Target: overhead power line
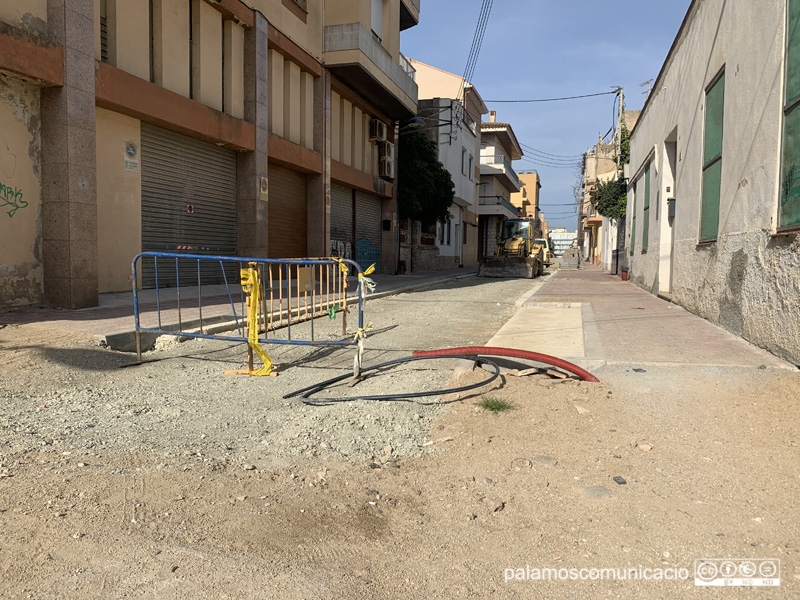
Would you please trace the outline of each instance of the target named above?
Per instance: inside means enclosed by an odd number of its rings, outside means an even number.
[[[525,162],[535,165],[539,165],[545,167],[567,169],[573,169],[579,166],[577,161],[573,164],[569,164],[549,163],[543,160],[538,160],[530,158],[524,157],[518,160]]]
[[[571,159],[573,158],[578,159],[582,158],[583,154],[567,155],[550,154],[532,147],[528,145],[520,143],[520,146],[525,149],[550,157],[559,158],[564,158]]]
[[[471,81],[477,63],[486,29],[494,0],[483,0],[479,17],[474,34],[472,44],[463,75],[463,83],[459,92],[459,100],[463,98],[465,87],[467,82]]]
[[[484,100],[488,103],[533,103],[550,102],[570,100],[593,97],[616,94],[618,93],[615,89],[614,91],[565,97],[538,99],[514,100]]]

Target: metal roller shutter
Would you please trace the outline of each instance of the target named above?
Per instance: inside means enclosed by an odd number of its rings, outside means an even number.
[[[331,206],[330,210],[331,220],[331,244],[330,255],[351,259],[353,258],[353,241],[354,236],[353,223],[353,190],[337,184],[331,184]]]
[[[307,258],[307,179],[305,174],[269,163],[269,224],[268,228],[269,238],[269,258]]]
[[[175,252],[214,255],[235,255],[237,246],[236,211],[236,156],[234,152],[142,122],[141,129],[142,218],[142,250],[147,251]],[[159,286],[176,285],[175,261],[160,260],[158,264]],[[219,264],[202,264],[200,276],[203,284],[219,283],[224,280]],[[182,285],[196,285],[198,276],[196,261],[181,261],[180,270]],[[143,287],[155,287],[154,262],[149,260],[142,263]],[[229,276],[237,277],[235,264]]]
[[[382,236],[381,225],[381,199],[361,192],[356,191],[356,224],[355,228],[356,244],[356,261],[364,270],[374,263],[378,273],[380,269],[380,257]]]

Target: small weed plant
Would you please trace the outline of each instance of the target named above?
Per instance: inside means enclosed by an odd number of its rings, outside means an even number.
[[[488,411],[498,414],[513,409],[513,405],[504,400],[487,396],[483,396],[479,406]]]

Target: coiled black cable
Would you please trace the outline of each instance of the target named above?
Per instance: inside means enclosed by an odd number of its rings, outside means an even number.
[[[486,385],[494,381],[500,375],[500,368],[495,362],[481,357],[456,355],[444,357],[409,357],[397,359],[366,368],[361,370],[362,374],[398,364],[420,360],[428,360],[436,358],[462,358],[473,362],[492,367],[495,371],[489,378],[479,383],[442,390],[398,394],[355,396],[351,397],[314,399],[310,396],[334,384],[353,376],[348,373],[290,393],[283,396],[284,400],[300,395],[302,401],[306,404],[317,405],[338,402],[365,400],[375,400],[380,401],[416,398],[455,393],[472,390]]]

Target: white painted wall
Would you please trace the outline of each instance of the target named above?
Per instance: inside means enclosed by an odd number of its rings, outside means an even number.
[[[670,290],[669,266],[672,262],[672,301],[781,356],[800,364],[800,248],[796,237],[774,236],[778,209],[781,139],[785,16],[786,0],[767,2],[733,2],[722,0],[697,2],[632,134],[631,182],[653,152],[649,248],[642,254],[643,196],[637,196],[636,245],[630,258],[632,281],[653,293]],[[699,246],[705,90],[724,66],[726,74],[719,236],[715,243]],[[670,167],[667,141],[676,139],[675,176]],[[676,197],[676,216],[673,224],[666,218],[668,197]],[[628,224],[631,219],[631,193],[629,193]],[[630,246],[629,226],[625,235]]]

